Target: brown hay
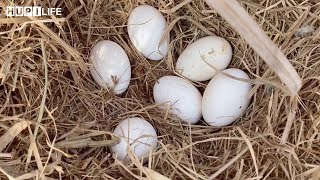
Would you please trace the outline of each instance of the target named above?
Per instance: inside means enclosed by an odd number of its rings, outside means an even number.
[[[49,1],[24,1],[26,5],[38,4],[50,7],[63,7],[64,17],[26,18],[9,19],[4,16],[0,17],[1,32],[0,39],[0,143],[3,150],[0,153],[0,179],[14,178],[19,179],[41,178],[70,179],[165,179],[297,179],[318,179],[320,175],[320,138],[319,134],[320,122],[320,65],[320,51],[319,47],[320,29],[319,23],[320,3],[315,0],[240,0],[241,3],[262,27],[267,34],[281,49],[302,78],[302,88],[297,97],[288,97],[279,79],[263,61],[227,22],[201,0],[191,1],[147,0],[66,0],[47,2]],[[252,91],[253,100],[245,115],[234,125],[223,128],[213,128],[202,123],[192,126],[178,123],[177,118],[157,108],[153,103],[152,90],[155,81],[163,75],[174,74],[173,70],[177,58],[187,45],[200,38],[212,34],[224,37],[232,43],[234,50],[233,60],[230,66],[245,70],[256,83]],[[136,52],[129,40],[126,28],[126,22],[130,11],[138,5],[146,3],[160,9],[167,19],[170,27],[171,47],[168,57],[160,62],[148,61]],[[132,65],[132,79],[128,91],[119,97],[99,88],[87,70],[89,66],[88,55],[92,46],[101,39],[110,39],[120,44],[126,50]],[[115,160],[110,153],[109,145],[118,141],[111,133],[117,123],[125,118],[137,116],[146,118],[156,127],[160,141],[160,148],[149,157],[149,162],[143,166],[136,161],[129,165],[125,165]],[[316,30],[300,36],[295,35],[302,27],[312,27]],[[194,83],[202,92],[207,83]]]

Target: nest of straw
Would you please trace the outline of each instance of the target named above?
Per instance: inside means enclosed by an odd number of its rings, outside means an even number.
[[[319,45],[320,31],[319,24],[320,4],[315,0],[262,0],[240,0],[241,3],[267,34],[281,49],[302,78],[303,85],[297,96],[291,97],[281,89],[282,85],[278,78],[264,62],[227,22],[203,1],[162,0],[158,1],[136,0],[76,0],[46,1],[35,0],[18,2],[27,5],[40,5],[44,7],[62,7],[63,17],[21,18],[6,18],[2,8],[0,22],[0,155],[0,179],[14,178],[19,179],[147,179],[249,179],[316,179],[320,177],[320,138],[319,134],[320,114],[320,87]],[[179,123],[177,118],[158,109],[152,98],[152,89],[156,80],[164,75],[174,74],[174,66],[177,58],[187,45],[206,35],[216,35],[226,38],[233,45],[234,55],[230,67],[239,68],[247,72],[256,83],[252,91],[252,103],[244,115],[233,125],[222,128],[211,127],[202,122],[197,125],[190,126]],[[169,24],[171,41],[169,55],[160,62],[148,61],[137,52],[129,40],[126,27],[128,15],[134,7],[141,4],[149,4],[159,9],[165,16]],[[98,41],[105,39],[115,41],[126,50],[132,65],[132,79],[128,92],[118,97],[106,90],[102,90],[93,80],[88,70],[90,64],[88,57],[91,47]],[[149,162],[143,166],[135,161],[128,165],[121,164],[112,157],[109,146],[118,141],[111,133],[115,126],[124,118],[138,116],[149,120],[157,130],[161,146],[149,157]],[[208,82],[195,84],[202,92]],[[5,1],[0,4],[4,6],[10,3]]]

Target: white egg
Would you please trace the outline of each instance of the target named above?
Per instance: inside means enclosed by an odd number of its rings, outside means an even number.
[[[205,81],[210,79],[217,73],[212,66],[219,70],[224,70],[230,64],[232,57],[232,48],[229,42],[221,37],[215,36],[209,36],[199,39],[191,44],[182,52],[177,61],[176,68],[177,72],[189,79],[193,81]]]
[[[249,93],[252,87],[250,83],[233,79],[222,74],[218,74],[211,79],[205,90],[203,95],[202,108],[202,114],[205,121],[209,124],[213,126],[219,127],[228,125],[232,123],[238,119],[242,115],[249,105],[250,101]],[[243,71],[239,69],[232,68],[221,71],[238,78],[246,79],[250,79],[248,75]]]
[[[116,155],[118,160],[125,162],[130,162],[131,159],[130,152],[136,157],[140,160],[143,158],[148,156],[150,152],[156,148],[158,143],[157,136],[156,132],[153,126],[147,121],[138,117],[130,118],[126,119],[119,123],[117,127],[115,128],[114,133],[116,135],[120,138],[120,143],[115,145],[111,147],[111,151]]]
[[[166,21],[162,14],[158,10],[151,6],[147,5],[142,5],[137,7],[130,13],[128,21],[128,31],[129,37],[136,49],[145,57],[151,60],[159,60],[166,56],[168,52],[169,46],[169,37],[166,37],[162,42],[161,40],[164,34],[165,29],[167,25],[166,26]]]
[[[120,94],[124,92],[128,87],[130,82],[131,76],[131,69],[130,62],[126,53],[121,46],[116,43],[108,40],[104,40],[97,43],[92,49],[90,55],[90,59],[93,65],[90,69],[92,75],[95,81],[102,87],[106,89],[109,88],[113,89],[115,94]]]
[[[182,121],[187,123],[194,124],[200,120],[201,116],[201,106],[202,96],[198,89],[185,79],[175,76],[164,76],[159,79],[154,86],[153,92],[155,103],[160,104],[165,104],[159,107],[166,109],[170,106],[171,113],[177,115]]]

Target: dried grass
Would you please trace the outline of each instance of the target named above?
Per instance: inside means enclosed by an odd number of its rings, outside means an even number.
[[[317,0],[240,0],[241,3],[262,27],[267,34],[281,49],[302,78],[302,87],[297,97],[289,97],[283,89],[279,79],[263,61],[232,27],[203,1],[141,0],[84,0],[42,1],[25,1],[25,5],[33,3],[51,7],[63,7],[64,17],[30,18],[21,18],[11,19],[1,16],[0,57],[0,148],[0,179],[53,179],[134,179],[235,179],[320,179],[320,138],[319,134],[320,122],[320,85],[320,53],[319,48],[320,28],[319,24],[320,4]],[[202,122],[198,125],[190,126],[178,123],[177,119],[166,112],[160,111],[154,104],[152,97],[152,87],[156,80],[163,75],[173,74],[174,65],[177,58],[187,45],[199,38],[211,34],[224,37],[232,43],[235,52],[230,66],[244,69],[254,79],[255,85],[252,91],[253,100],[245,115],[234,125],[223,128],[215,128],[207,126]],[[128,39],[126,24],[129,12],[136,6],[145,3],[158,7],[164,14],[170,25],[171,47],[168,57],[161,62],[148,61],[136,52]],[[93,44],[102,39],[110,39],[120,44],[128,54],[132,64],[133,79],[127,92],[119,98],[100,88],[93,81],[87,70],[89,66],[88,54]],[[109,145],[118,141],[111,133],[116,124],[125,117],[141,116],[147,119],[157,128],[161,146],[149,158],[149,162],[143,167],[137,160],[127,166],[115,160],[110,153]],[[303,27],[313,27],[316,31],[297,36]],[[207,83],[195,83],[202,92]]]

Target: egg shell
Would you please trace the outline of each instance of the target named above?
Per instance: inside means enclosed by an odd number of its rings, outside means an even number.
[[[219,127],[228,125],[232,123],[238,119],[245,111],[249,105],[250,101],[249,93],[252,87],[253,86],[249,83],[233,79],[222,74],[217,74],[209,83],[206,88],[203,95],[202,108],[202,114],[204,119],[209,125]],[[250,79],[248,75],[243,71],[239,69],[232,68],[221,71],[238,78],[246,79]]]
[[[151,6],[147,5],[142,5],[135,8],[130,14],[128,20],[128,31],[129,37],[131,41],[137,50],[145,57],[151,60],[159,60],[166,56],[168,52],[169,46],[169,37],[166,37],[161,43],[161,40],[164,34],[166,26],[166,21],[162,14],[158,10]]]
[[[128,118],[120,122],[116,128],[115,128],[113,133],[120,138],[120,143],[117,144],[111,147],[111,151],[116,155],[118,160],[125,162],[129,162],[131,159],[129,154],[129,150],[140,160],[145,157],[149,155],[150,152],[156,148],[158,143],[157,136],[156,132],[153,126],[147,121],[143,119],[138,117]]]
[[[130,62],[126,53],[121,46],[116,43],[112,41],[107,40],[103,40],[94,45],[92,49],[90,55],[90,59],[93,65],[89,68],[94,79],[101,87],[106,89],[109,88],[113,89],[115,94],[120,94],[124,92],[128,87],[130,83],[131,75],[131,69]]]
[[[227,68],[231,61],[232,57],[232,48],[229,42],[223,38],[216,36],[208,36],[197,40],[191,44],[182,52],[177,61],[176,65],[176,69],[178,73],[189,79],[193,81],[204,81],[209,80],[216,75],[216,70],[210,66],[212,66],[219,70],[223,70]]]
[[[201,117],[201,106],[202,96],[198,89],[188,81],[182,78],[175,76],[164,76],[159,79],[154,86],[153,92],[155,103],[159,104],[166,103],[160,107],[166,110],[171,105],[171,112],[179,117],[183,122],[193,124],[197,123]]]

